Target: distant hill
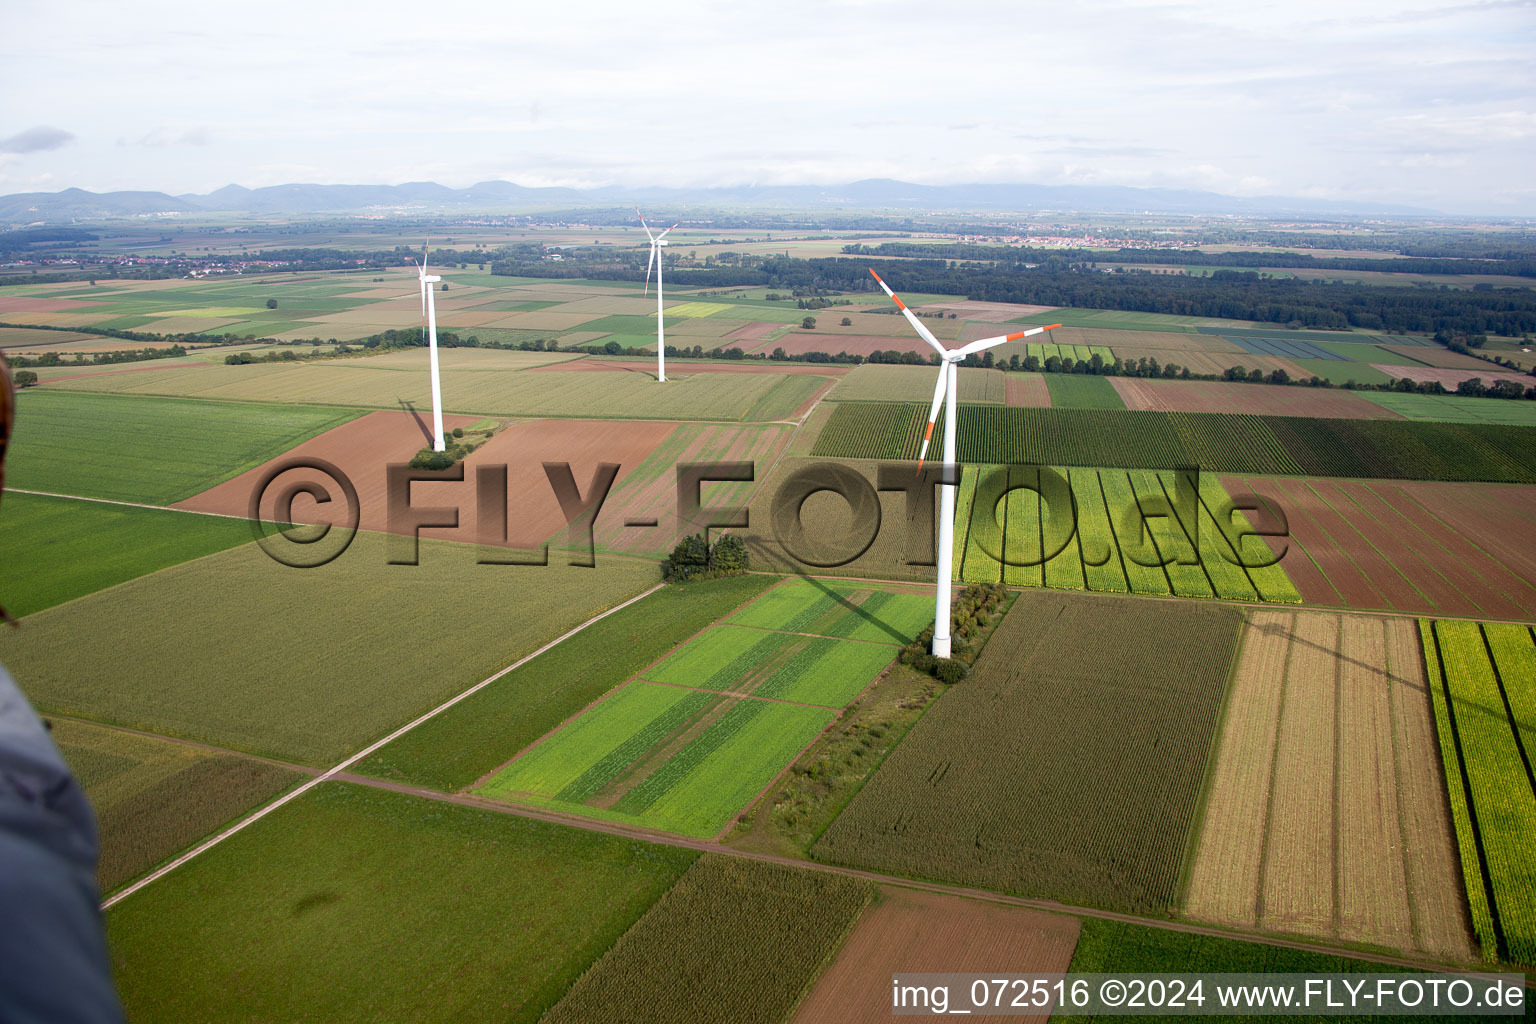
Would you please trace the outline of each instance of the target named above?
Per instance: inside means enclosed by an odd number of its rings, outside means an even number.
[[[289,184],[252,189],[232,184],[210,193],[173,196],[158,192],[90,193],[74,187],[57,193],[25,193],[0,197],[0,222],[18,225],[168,214],[225,213],[256,215],[467,212],[513,212],[651,203],[700,208],[755,208],[933,212],[1062,210],[1086,212],[1280,215],[1303,214],[1418,216],[1434,212],[1405,206],[1279,197],[1233,197],[1205,191],[1105,186],[1054,186],[1019,184],[920,185],[888,179],[868,179],[843,185],[757,186],[698,189],[604,187],[596,189],[530,188],[503,181],[487,181],[459,190],[427,181],[392,185],[339,185]]]

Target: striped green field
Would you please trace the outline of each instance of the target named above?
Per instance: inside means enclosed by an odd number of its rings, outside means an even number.
[[[644,679],[721,692],[731,692],[835,708],[843,706],[865,688],[895,657],[896,648],[888,644],[805,636],[723,624],[705,632],[644,673]]]
[[[1047,373],[1044,377],[1051,399],[1052,406],[1056,408],[1087,409],[1125,409],[1125,405],[1118,392],[1106,377],[1082,374]]]
[[[631,683],[550,736],[473,791],[481,795],[703,838],[717,835],[835,716],[832,710],[637,681]]]
[[[1078,590],[1299,603],[1301,598],[1286,574],[1259,538],[1243,534],[1251,528],[1213,474],[1199,474],[1198,486],[1182,489],[1180,475],[1173,471],[1061,468],[1038,474],[1026,467],[982,466],[965,469],[957,499],[954,559],[959,580]]]
[[[1355,392],[1360,397],[1389,409],[1409,419],[1445,422],[1489,423],[1521,425],[1536,425],[1536,402],[1489,398],[1476,398],[1451,395],[1427,395],[1392,392],[1363,392]]]
[[[1536,646],[1530,626],[1421,619],[1420,627],[1472,922],[1487,961],[1501,960],[1527,966],[1536,964],[1536,856],[1536,784],[1531,770],[1532,741],[1536,739]]]
[[[932,597],[915,590],[887,591],[853,584],[806,580],[790,580],[772,589],[727,620],[736,625],[885,643],[906,644],[928,623],[933,611]]]
[[[1090,362],[1093,355],[1100,356],[1104,364],[1113,364],[1114,357],[1110,347],[1102,345],[1087,345],[1061,344],[1046,342],[1028,342],[1025,347],[1025,356],[1033,356],[1039,359],[1042,365],[1052,356],[1062,360],[1071,359],[1075,362]]]

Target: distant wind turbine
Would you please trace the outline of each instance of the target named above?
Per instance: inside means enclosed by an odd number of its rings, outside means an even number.
[[[427,263],[428,243],[424,243],[423,254],[418,270],[419,284],[423,314],[427,320],[428,330],[430,379],[433,410],[433,435],[434,451],[441,452],[445,450],[440,391],[440,380],[435,317],[435,300],[431,286],[442,280],[440,276],[427,274]]]
[[[657,341],[658,381],[665,382],[665,346],[663,312],[662,261],[659,250],[668,244],[665,240],[665,236],[678,226],[679,222],[666,229],[659,235],[652,233],[640,211],[635,209],[650,240],[650,257],[647,270],[646,287],[647,295],[651,268],[655,267],[658,289],[657,312]]]
[[[920,320],[871,268],[870,273],[896,304],[915,330],[941,356],[940,371],[920,452],[918,471],[920,475],[941,405],[945,410],[943,464],[956,465],[957,401],[957,364],[968,356],[1007,342],[1052,330],[1061,324],[1037,327],[1016,333],[973,341],[954,351],[944,348]],[[954,525],[956,490],[955,485],[940,483],[940,519],[937,558],[937,588],[932,654],[937,657],[950,657],[952,649],[951,626],[951,596]]]

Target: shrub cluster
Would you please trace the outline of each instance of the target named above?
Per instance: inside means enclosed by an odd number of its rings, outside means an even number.
[[[463,442],[464,432],[463,427],[455,427],[449,436],[445,437],[445,451],[437,452],[429,447],[424,447],[410,460],[409,465],[412,469],[442,470],[450,468],[463,459],[477,448],[478,444]]]
[[[952,658],[935,657],[930,653],[934,628],[928,627],[901,651],[898,660],[951,685],[964,678],[976,654],[970,642],[1001,613],[1001,606],[1006,597],[1006,588],[1000,584],[969,584],[952,607]]]
[[[743,540],[732,534],[726,534],[711,545],[703,534],[695,534],[686,537],[675,547],[669,558],[662,563],[663,577],[669,581],[678,582],[743,575],[750,569],[748,551]]]

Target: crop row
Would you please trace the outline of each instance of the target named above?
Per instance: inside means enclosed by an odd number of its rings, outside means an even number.
[[[788,1016],[837,949],[875,892],[869,883],[841,875],[706,853],[616,944],[584,974],[542,1020],[547,1024],[616,1020],[687,1024],[775,1024]]]
[[[1116,909],[1165,912],[1176,901],[1181,863],[1242,617],[1227,606],[1186,602],[1120,602],[1060,592],[1033,591],[1018,597],[962,684],[951,689],[923,716],[811,849],[814,857],[864,868]]]
[[[1306,418],[1239,414],[961,405],[957,452],[960,462],[1168,469],[1195,466],[1216,472],[1462,481],[1536,482],[1536,427],[1485,423],[1445,423],[1421,421]],[[918,454],[927,409],[917,403],[840,403],[819,435],[812,455],[837,458],[914,459]],[[942,413],[934,441],[942,437]]]
[[[1034,489],[1036,478],[1022,467],[981,466],[965,471],[957,499],[956,558],[961,580],[1068,589],[1298,603],[1299,595],[1280,564],[1262,565],[1273,557],[1257,538],[1240,536],[1249,527],[1213,474],[1200,474],[1196,490],[1187,475],[1136,470],[1056,469],[1058,484],[1038,483],[1047,499]]]
[[[715,698],[710,694],[682,690],[680,695],[640,729],[630,732],[598,760],[555,794],[556,799],[576,803],[589,799],[656,744],[704,712]],[[633,727],[629,723],[630,701],[613,703],[584,723],[590,726],[600,722],[611,725],[615,731]],[[602,749],[604,745],[597,742],[599,736],[588,733],[582,737],[589,745],[587,749]],[[659,687],[633,687],[635,695],[663,690]],[[656,695],[669,699],[674,695],[663,692]]]
[[[1536,724],[1528,716],[1536,701],[1536,652],[1529,627],[1425,620],[1421,628],[1450,798],[1473,923],[1486,959],[1498,957],[1524,965],[1536,964],[1536,861],[1530,854],[1536,839],[1536,788],[1521,733],[1529,737]]]
[[[714,752],[768,706],[764,702],[755,700],[738,700],[734,705],[658,769],[632,788],[614,805],[616,810],[626,813],[641,814],[685,777],[696,769],[708,755]]]

